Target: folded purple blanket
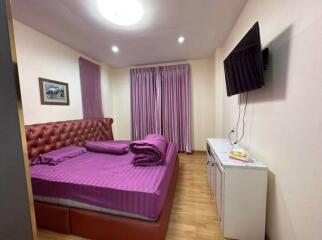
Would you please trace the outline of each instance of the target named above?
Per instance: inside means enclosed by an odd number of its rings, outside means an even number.
[[[31,164],[41,164],[56,165],[61,162],[66,160],[77,156],[83,154],[87,152],[87,150],[86,149],[82,147],[72,146],[67,146],[69,147],[65,147],[55,150],[49,152],[44,154],[42,154]]]
[[[167,145],[167,141],[164,136],[157,134],[150,134],[145,137],[144,140],[135,141],[131,143],[129,147],[131,152],[133,152],[135,155],[133,162],[134,167],[135,166],[152,166],[161,165],[164,163]]]
[[[110,141],[98,142],[90,141],[85,144],[85,148],[89,151],[102,153],[115,154],[119,155],[124,154],[129,152],[129,148],[128,144],[114,141]]]

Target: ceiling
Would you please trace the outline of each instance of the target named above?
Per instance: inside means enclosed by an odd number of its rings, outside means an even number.
[[[137,24],[129,27],[122,27],[111,24],[101,16],[97,9],[95,0],[12,0],[13,14],[15,19],[34,29],[39,31],[64,44],[100,62],[104,62],[115,67],[119,67],[158,63],[210,57],[215,49],[221,46],[231,30],[247,0],[140,0],[144,9],[143,19]],[[111,53],[111,47],[114,43],[119,46],[120,52],[116,54]],[[186,41],[180,46],[177,41],[179,35],[185,36]]]

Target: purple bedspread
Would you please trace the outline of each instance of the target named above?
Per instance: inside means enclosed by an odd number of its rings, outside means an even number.
[[[135,153],[135,156],[133,162],[134,166],[152,166],[161,165],[164,163],[167,145],[167,141],[164,136],[163,136],[159,134],[149,134],[142,140],[132,142],[129,147],[131,152]]]
[[[68,199],[85,203],[100,207],[136,214],[151,219],[158,219],[167,194],[175,164],[177,151],[175,144],[169,144],[167,150],[165,158],[165,164],[161,166],[143,167],[134,167],[132,161],[134,157],[134,153],[129,153],[122,155],[117,155],[89,152],[63,162],[55,166],[41,165],[31,166],[30,171],[32,178],[33,193],[38,196],[60,198]]]

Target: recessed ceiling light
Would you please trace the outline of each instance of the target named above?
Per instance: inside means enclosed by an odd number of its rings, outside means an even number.
[[[97,0],[97,6],[99,11],[106,19],[115,24],[123,26],[129,26],[135,24],[141,20],[143,15],[143,8],[141,3],[137,0]]]
[[[114,45],[111,47],[112,52],[117,53],[119,52],[119,50],[118,46]]]
[[[183,44],[185,40],[186,39],[182,36],[179,36],[178,38],[178,42],[179,44]]]

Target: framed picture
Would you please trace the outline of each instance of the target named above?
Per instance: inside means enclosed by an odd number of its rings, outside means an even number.
[[[46,105],[69,105],[69,97],[68,84],[66,83],[61,82],[42,78],[39,78],[39,84],[40,92],[41,104]]]

